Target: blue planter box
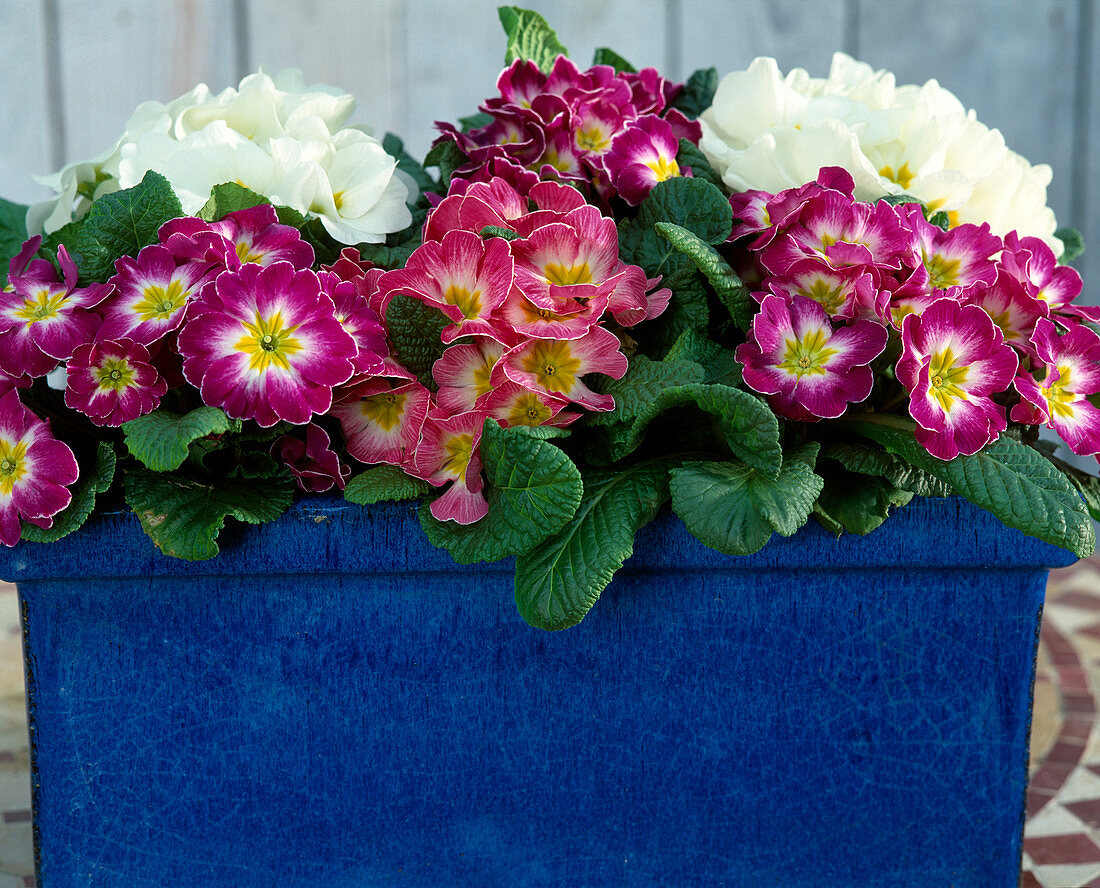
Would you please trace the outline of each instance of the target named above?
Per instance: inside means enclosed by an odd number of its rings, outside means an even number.
[[[24,620],[39,887],[394,888],[877,888],[1015,888],[1019,872],[1034,661],[1047,566],[1069,564],[1073,556],[1002,527],[986,513],[953,499],[916,501],[867,538],[835,539],[813,526],[748,558],[725,557],[701,546],[670,516],[640,533],[634,558],[581,625],[557,634],[531,629],[517,617],[508,564],[460,568],[423,541],[411,507],[395,504],[366,510],[333,501],[301,503],[275,525],[227,530],[222,556],[204,564],[169,560],[155,551],[132,516],[109,516],[55,545],[22,544],[0,558],[0,574],[19,583]]]

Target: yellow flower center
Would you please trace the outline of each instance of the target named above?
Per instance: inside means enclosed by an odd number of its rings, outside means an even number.
[[[828,314],[835,314],[840,311],[845,301],[844,284],[839,284],[833,287],[825,279],[819,278],[807,287],[799,289],[799,294],[812,299],[822,306]]]
[[[477,290],[471,293],[468,289],[451,284],[443,295],[447,304],[457,306],[465,319],[470,319],[479,317],[482,309],[481,292]]]
[[[968,395],[961,387],[968,377],[969,368],[965,366],[955,366],[955,356],[949,347],[932,355],[929,367],[930,388],[929,392],[945,412],[949,412],[954,399],[968,400]]]
[[[661,157],[656,161],[645,164],[655,173],[657,183],[672,178],[681,176],[679,167],[675,159],[668,159]]]
[[[885,166],[878,171],[879,175],[901,186],[903,189],[908,190],[915,175],[909,168],[907,162],[895,171],[890,165]]]
[[[544,275],[548,283],[563,286],[591,283],[593,279],[591,269],[587,263],[574,264],[567,267],[554,263],[548,263],[543,270]]]
[[[828,338],[824,330],[818,329],[811,332],[803,339],[786,339],[783,359],[778,365],[780,369],[800,379],[806,376],[821,375],[826,374],[828,361],[838,353],[837,349],[827,347]]]
[[[581,360],[573,355],[568,340],[547,340],[537,342],[522,360],[523,370],[534,375],[539,385],[549,391],[568,393],[574,388],[581,365]]]
[[[576,144],[580,149],[601,154],[607,151],[611,145],[611,139],[609,134],[598,126],[594,125],[580,129],[576,134]]]
[[[303,349],[301,342],[292,334],[297,330],[297,326],[284,328],[281,312],[277,311],[267,319],[257,313],[254,323],[241,322],[246,332],[235,344],[236,349],[249,355],[249,369],[263,375],[273,366],[281,370],[289,370],[290,366],[289,357]]]
[[[538,426],[552,417],[552,410],[540,401],[534,393],[527,393],[515,399],[506,419],[510,425]]]
[[[172,279],[166,287],[156,284],[151,284],[142,289],[142,298],[134,304],[133,309],[143,321],[160,320],[165,320],[186,304],[187,296],[180,281]]]
[[[457,478],[463,478],[465,474],[472,456],[473,440],[473,434],[467,433],[452,436],[444,442],[445,457],[442,467],[443,471]]]
[[[23,441],[13,442],[0,437],[0,495],[10,496],[16,483],[27,474],[29,467],[26,460],[27,446]]]
[[[936,289],[943,289],[960,283],[961,260],[957,259],[950,259],[940,254],[924,257],[924,264],[929,274],[931,286]]]
[[[96,368],[93,372],[100,390],[106,390],[121,391],[133,385],[134,381],[134,371],[125,358],[109,358],[102,367]]]
[[[475,397],[479,397],[491,391],[493,387],[490,381],[492,371],[496,363],[496,358],[488,356],[483,356],[483,362],[473,369],[472,374],[475,392]]]
[[[40,320],[54,317],[58,315],[67,295],[64,290],[53,291],[48,287],[42,287],[24,298],[23,306],[16,311],[16,316],[26,321],[28,326]]]
[[[247,263],[253,263],[262,264],[263,253],[252,250],[252,242],[246,239],[242,239],[235,242],[235,250],[238,257],[242,264]]]
[[[1067,366],[1058,366],[1059,377],[1050,386],[1045,393],[1051,417],[1067,418],[1072,416],[1074,411],[1071,405],[1079,398],[1075,392],[1066,390],[1070,384],[1071,368]]]
[[[365,398],[360,401],[359,407],[363,415],[378,426],[387,433],[400,424],[405,409],[405,405],[408,395],[387,392]]]

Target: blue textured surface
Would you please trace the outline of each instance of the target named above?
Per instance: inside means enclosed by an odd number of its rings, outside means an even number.
[[[111,516],[54,545],[23,544],[0,557],[0,574],[19,584],[24,609],[40,888],[203,886],[207,888],[459,888],[886,888],[1014,888],[1018,880],[1034,655],[1047,566],[1070,563],[1073,556],[1001,527],[988,515],[957,500],[923,500],[906,507],[870,537],[835,539],[812,527],[749,558],[731,559],[703,548],[671,517],[642,531],[636,556],[581,625],[553,635],[528,628],[515,613],[509,565],[460,568],[424,542],[409,507],[302,503],[276,525],[234,531],[217,561],[187,565],[155,553],[132,517]]]

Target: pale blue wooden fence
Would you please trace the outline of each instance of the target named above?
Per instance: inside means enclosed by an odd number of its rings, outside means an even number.
[[[503,43],[493,0],[0,0],[0,195],[28,202],[45,193],[28,178],[106,149],[120,133],[133,108],[144,99],[169,100],[202,80],[216,91],[258,66],[303,68],[308,81],[334,83],[359,97],[355,121],[400,134],[414,153],[424,153],[433,137],[432,121],[470,114],[491,92],[502,63]],[[1048,196],[1061,224],[1081,228],[1093,250],[1077,263],[1100,300],[1100,108],[1100,20],[1094,0],[520,0],[546,16],[576,59],[587,63],[595,46],[610,45],[637,65],[654,65],[673,78],[684,78],[693,68],[714,65],[722,72],[743,67],[756,55],[774,55],[784,70],[797,65],[824,75],[833,52],[840,49],[895,72],[900,83],[938,79],[1030,161],[1051,163],[1056,173]]]

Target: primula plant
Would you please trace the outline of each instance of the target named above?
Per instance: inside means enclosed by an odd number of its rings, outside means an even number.
[[[216,96],[201,86],[169,105],[143,105],[113,150],[48,179],[59,195],[37,207],[2,206],[8,271],[0,307],[0,542],[50,541],[79,528],[94,510],[129,506],[165,556],[213,558],[225,518],[254,523],[276,519],[296,497],[327,492],[368,507],[383,500],[417,501],[425,537],[464,564],[514,557],[518,608],[531,624],[555,630],[579,622],[633,550],[635,533],[667,505],[702,543],[730,555],[747,555],[814,520],[833,534],[867,534],[915,496],[961,495],[1023,531],[1080,554],[1091,553],[1100,481],[1056,458],[1056,436],[1077,456],[1100,455],[1100,310],[1075,304],[1083,282],[1069,264],[1080,238],[1056,227],[1044,197],[1050,170],[1030,166],[934,83],[911,88],[842,55],[825,81],[762,60],[720,82],[713,68],[676,84],[605,49],[583,70],[537,14],[506,6],[507,66],[476,116],[446,124],[422,165],[391,135],[380,141],[344,124],[352,99],[261,73]]]

